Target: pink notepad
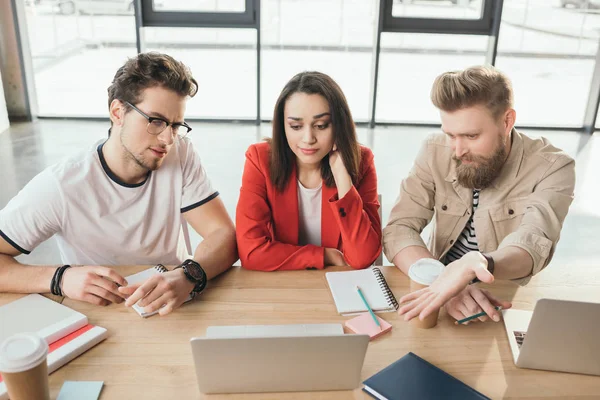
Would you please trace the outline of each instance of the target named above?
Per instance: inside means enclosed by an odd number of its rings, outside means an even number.
[[[344,325],[353,332],[357,334],[366,334],[370,336],[370,340],[372,340],[391,330],[392,329],[392,325],[377,316],[376,316],[381,326],[381,330],[375,323],[369,312],[363,313],[356,317],[346,321]]]

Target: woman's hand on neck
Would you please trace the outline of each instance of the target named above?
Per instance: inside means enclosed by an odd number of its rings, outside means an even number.
[[[335,145],[329,155],[329,162],[330,166],[336,185],[338,192],[338,199],[342,198],[349,192],[353,185],[351,177],[348,172],[343,161],[341,153],[337,149]]]

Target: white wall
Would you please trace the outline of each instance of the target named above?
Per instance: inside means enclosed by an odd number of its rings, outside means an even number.
[[[0,76],[0,133],[1,133],[8,129],[9,125],[8,115],[4,94],[4,90],[3,88],[1,74]]]

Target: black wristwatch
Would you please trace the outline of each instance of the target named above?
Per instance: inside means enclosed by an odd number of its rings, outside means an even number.
[[[486,259],[487,263],[487,269],[492,275],[494,274],[495,264],[493,259],[489,254],[481,253],[484,258]],[[481,281],[476,277],[471,281],[471,284],[473,284]]]
[[[204,270],[199,263],[191,259],[186,259],[182,264],[174,269],[182,268],[186,279],[195,285],[192,291],[194,294],[198,294],[202,292],[205,288],[207,284],[207,278],[206,274]]]

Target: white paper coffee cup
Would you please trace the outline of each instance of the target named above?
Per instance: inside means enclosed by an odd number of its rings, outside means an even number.
[[[417,261],[409,267],[410,291],[412,292],[429,287],[439,276],[445,267],[440,261],[433,259],[426,258]],[[428,329],[436,326],[439,314],[439,310],[436,311],[427,316],[424,320],[420,320],[418,317],[411,319],[411,323],[416,327],[423,329]]]
[[[20,333],[12,336],[4,340],[0,345],[0,372],[6,385],[10,400],[21,400],[29,399],[44,400],[49,399],[48,374],[47,364],[48,346],[46,342],[38,335],[34,333]]]
[[[443,264],[439,261],[434,259],[424,258],[426,259],[420,259],[410,266],[408,275],[411,280],[412,281],[420,285],[429,286],[435,281],[445,268]]]

